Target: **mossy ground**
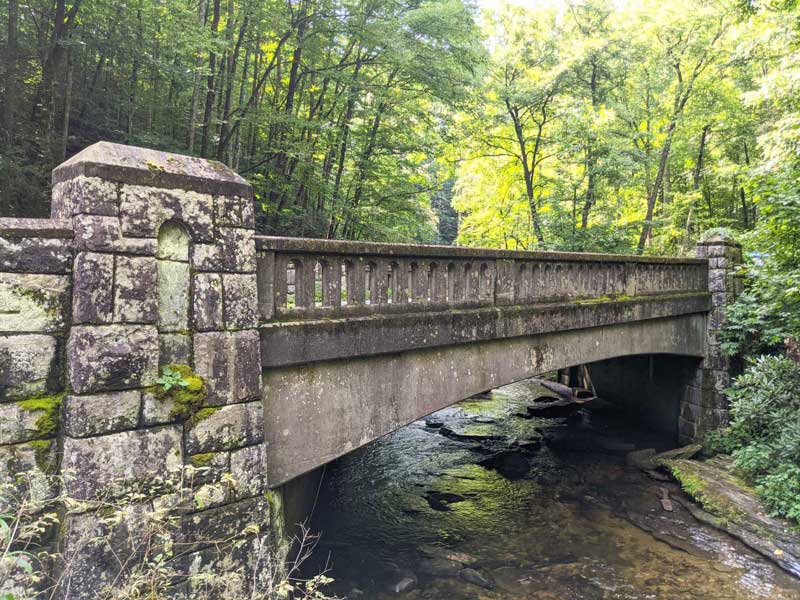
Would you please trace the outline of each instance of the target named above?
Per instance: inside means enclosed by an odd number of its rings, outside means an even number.
[[[669,465],[670,471],[686,493],[702,505],[705,509],[721,519],[734,524],[742,522],[746,516],[741,509],[724,496],[715,494],[711,490],[706,480],[693,470],[690,461],[682,461],[680,466],[674,463]]]

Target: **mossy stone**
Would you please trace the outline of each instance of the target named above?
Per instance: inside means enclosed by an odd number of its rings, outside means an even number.
[[[174,386],[167,390],[163,385],[152,386],[149,390],[157,399],[165,401],[171,401],[173,405],[169,415],[170,419],[183,420],[192,417],[203,404],[209,393],[204,379],[193,371],[187,364],[170,364],[165,367],[173,372],[178,373],[186,384],[185,386]]]
[[[57,432],[60,424],[61,410],[64,394],[60,393],[58,394],[25,400],[17,402],[17,406],[22,410],[31,412],[40,411],[42,414],[37,418],[35,426],[37,432],[41,438],[46,438],[54,436]]]

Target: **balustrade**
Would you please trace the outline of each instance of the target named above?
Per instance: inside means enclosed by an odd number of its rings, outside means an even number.
[[[263,321],[332,318],[373,314],[412,312],[626,298],[655,295],[666,295],[707,291],[707,264],[704,260],[575,253],[525,252],[454,247],[372,243],[273,237],[256,237],[260,312]]]

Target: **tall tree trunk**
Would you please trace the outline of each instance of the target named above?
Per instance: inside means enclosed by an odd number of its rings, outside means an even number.
[[[13,149],[15,133],[17,96],[19,87],[18,83],[17,66],[19,19],[19,0],[9,0],[5,74],[6,82],[6,91],[3,104],[4,110],[2,117],[2,122],[6,137],[5,142],[9,149]]]
[[[69,134],[69,127],[72,98],[73,76],[74,67],[68,59],[68,63],[66,86],[64,97],[63,119],[62,123],[61,142],[61,150],[60,163],[66,159],[66,153]]]
[[[214,106],[215,94],[216,53],[212,47],[209,51],[209,70],[207,78],[207,85],[204,114],[202,127],[201,150],[200,155],[207,158],[209,143],[209,139]],[[211,31],[213,40],[217,37],[220,18],[220,0],[214,0],[212,21],[211,26]]]
[[[596,141],[596,136],[593,131],[590,131],[587,140],[586,161],[587,185],[581,217],[581,230],[587,230],[590,212],[596,201],[597,160]],[[593,61],[590,83],[590,89],[593,114],[596,120],[599,107],[598,88],[598,67],[597,63]],[[584,240],[581,243],[581,251],[584,247]]]

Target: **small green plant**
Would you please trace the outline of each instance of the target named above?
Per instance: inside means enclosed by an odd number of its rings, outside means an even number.
[[[179,370],[175,370],[169,366],[164,366],[162,369],[162,376],[157,379],[156,383],[161,386],[165,392],[167,392],[174,388],[185,388],[189,386],[189,382]]]

